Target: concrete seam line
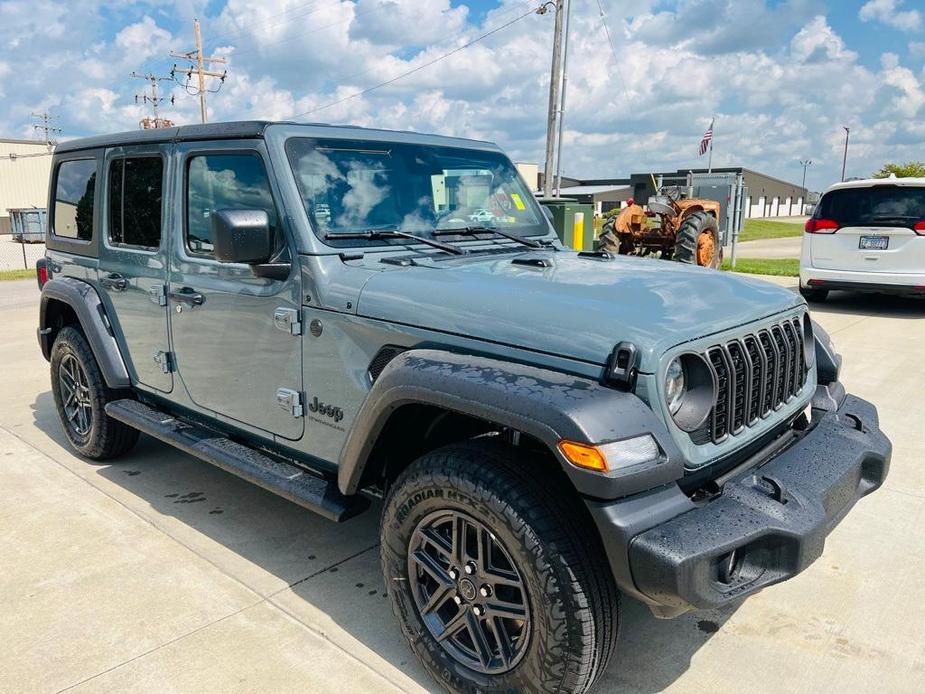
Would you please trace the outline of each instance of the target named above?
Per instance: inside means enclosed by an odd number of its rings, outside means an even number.
[[[217,570],[220,574],[233,581],[251,593],[265,599],[260,593],[236,577],[230,574],[220,566],[162,528],[152,519],[146,517],[137,511],[131,508],[109,493],[89,481],[18,435],[1,424],[1,429],[72,475],[88,486],[105,496],[135,517],[149,525],[160,533],[196,556]]]
[[[187,632],[152,648],[147,651],[137,654],[126,660],[103,670],[75,683],[57,691],[56,694],[68,691],[113,671],[120,669],[124,666],[182,640],[212,626],[268,601],[261,599],[256,602],[242,607],[237,610]]]
[[[269,594],[265,597],[268,599],[272,598],[286,590],[292,588],[333,568],[338,567],[342,564],[347,562],[378,547],[378,543],[360,550],[351,555],[344,558],[324,568],[320,569]]]

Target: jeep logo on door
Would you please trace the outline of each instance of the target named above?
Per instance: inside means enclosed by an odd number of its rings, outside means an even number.
[[[309,411],[313,413],[317,413],[328,417],[337,423],[343,419],[343,411],[341,408],[326,404],[318,400],[316,395],[308,406]]]

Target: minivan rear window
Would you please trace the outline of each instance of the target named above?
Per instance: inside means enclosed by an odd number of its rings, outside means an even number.
[[[912,227],[916,223],[925,219],[925,187],[900,186],[888,184],[861,188],[848,188],[830,191],[822,197],[814,215],[815,218],[835,220],[841,226],[861,226],[865,225],[904,226]]]
[[[92,239],[93,231],[93,214],[96,168],[96,159],[82,159],[61,162],[57,171],[53,223],[54,235],[61,237],[88,241]]]

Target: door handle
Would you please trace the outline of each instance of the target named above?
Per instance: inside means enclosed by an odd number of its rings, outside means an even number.
[[[117,273],[112,273],[101,279],[101,284],[106,288],[115,291],[122,291],[126,289],[128,283],[126,279],[121,275]]]
[[[176,302],[186,303],[192,306],[198,306],[204,303],[205,297],[201,294],[189,287],[183,287],[179,289],[169,292],[169,297]]]

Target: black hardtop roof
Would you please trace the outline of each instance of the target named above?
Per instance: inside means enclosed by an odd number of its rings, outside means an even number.
[[[318,123],[299,123],[291,121],[276,121],[255,120],[251,121],[235,121],[185,125],[168,128],[138,130],[80,138],[59,143],[55,149],[55,154],[98,148],[150,143],[229,139],[262,138],[265,130],[269,125],[282,124],[297,126],[304,125],[337,129],[349,129],[361,132],[383,132],[383,129],[370,129],[359,126]]]

